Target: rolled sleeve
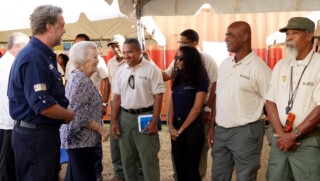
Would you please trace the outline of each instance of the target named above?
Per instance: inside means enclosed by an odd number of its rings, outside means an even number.
[[[154,70],[152,75],[151,80],[152,93],[155,94],[164,93],[165,91],[165,86],[162,76],[160,69],[156,67],[154,67]]]
[[[24,81],[25,85],[24,87],[25,99],[26,97],[28,103],[35,113],[38,114],[40,113],[47,108],[55,104],[57,104],[57,102],[50,92],[51,86],[50,88],[51,81],[50,83],[50,79],[46,78],[53,75],[49,75],[54,72],[48,72],[44,69],[40,68],[45,66],[34,65],[37,63],[35,62],[29,62],[25,67],[25,72],[27,72],[23,75],[28,75],[28,77],[24,77]]]

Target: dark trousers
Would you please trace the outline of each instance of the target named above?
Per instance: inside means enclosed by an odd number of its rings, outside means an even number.
[[[196,120],[186,129],[179,136],[176,141],[171,140],[173,159],[174,157],[175,167],[177,172],[177,176],[179,181],[201,181],[199,170],[199,165],[201,153],[203,147],[204,141],[204,131],[202,122],[200,120]],[[183,124],[177,123],[175,119],[174,125],[177,130]]]
[[[96,151],[96,147],[85,147],[87,148],[67,149],[69,160],[69,161],[66,173],[65,180],[66,181],[94,181],[96,180],[96,176],[95,159],[94,159]]]
[[[12,133],[12,145],[14,153],[15,159],[17,180],[22,181],[31,181],[29,180],[38,181],[42,180],[51,181],[57,181],[60,167],[60,140],[59,129],[39,129],[23,128],[19,126],[15,126]]]
[[[102,146],[102,142],[98,142],[97,146],[95,148],[95,155],[94,153],[95,157],[94,156],[95,164],[97,178],[99,175],[100,177],[103,171],[103,167],[102,163],[103,155]]]
[[[0,181],[16,181],[15,166],[13,148],[12,150],[11,140],[12,130],[6,130],[0,129]]]

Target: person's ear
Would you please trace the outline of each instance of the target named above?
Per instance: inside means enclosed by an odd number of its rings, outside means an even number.
[[[248,33],[244,33],[242,37],[242,39],[244,42],[248,40],[249,36]]]

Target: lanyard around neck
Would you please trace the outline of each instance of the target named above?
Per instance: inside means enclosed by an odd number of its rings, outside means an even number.
[[[291,67],[290,84],[290,88],[289,95],[288,106],[286,108],[286,114],[288,114],[292,108],[293,106],[294,100],[297,93],[298,88],[302,78],[305,71],[309,65],[311,61],[314,54],[314,52],[313,52],[311,57],[308,63],[304,68],[301,74],[297,84],[294,90],[293,89],[293,67]]]

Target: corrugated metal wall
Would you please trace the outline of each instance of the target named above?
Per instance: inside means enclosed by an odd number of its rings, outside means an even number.
[[[186,29],[190,28],[195,30],[199,33],[200,37],[200,41],[210,41],[223,42],[225,35],[224,35],[228,25],[235,21],[239,21],[239,20],[248,22],[251,25],[253,37],[252,38],[252,46],[254,49],[259,48],[266,48],[265,40],[268,35],[276,31],[280,28],[286,25],[288,20],[292,17],[299,16],[306,16],[311,12],[287,12],[265,13],[236,14],[216,14],[210,9],[203,9],[199,14],[192,16],[155,16],[153,17],[155,21],[159,27],[166,37],[167,41],[167,45],[166,49],[169,50],[176,49],[177,45],[176,43],[180,32]],[[201,43],[200,46],[201,49]]]

